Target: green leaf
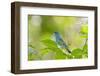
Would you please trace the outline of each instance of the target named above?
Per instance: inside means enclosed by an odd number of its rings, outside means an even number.
[[[57,48],[47,48],[51,50],[48,51],[51,51],[55,53],[55,59],[66,59],[66,54],[61,50],[63,49]]]
[[[76,58],[82,58],[83,51],[79,48],[75,49],[72,51],[72,53],[73,57]]]
[[[28,56],[28,60],[30,61],[35,59],[36,57],[37,56],[31,53],[29,53]]]
[[[88,56],[88,48],[87,44],[85,45],[84,45],[83,49],[83,53],[82,57],[85,58],[89,57]]]
[[[58,59],[66,59],[66,54],[65,54],[59,50],[57,51],[59,52],[55,51],[56,53],[55,58]]]
[[[49,48],[57,48],[57,45],[53,40],[47,39],[40,41],[44,43],[44,45],[45,45]]]
[[[42,56],[46,54],[51,51],[51,50],[47,48],[43,48],[43,50],[42,48],[39,54]]]
[[[44,48],[46,49],[42,49],[41,52],[41,56],[46,56],[48,54],[52,52],[56,60],[57,59],[65,59],[66,58],[66,54],[63,53],[61,49],[57,48]]]
[[[81,38],[88,38],[88,35],[87,34],[83,34],[82,36],[81,34]]]
[[[73,55],[71,54],[66,54],[66,59],[73,59]]]
[[[84,34],[88,34],[88,26],[89,25],[86,24],[82,25],[81,29],[81,33]]]
[[[42,40],[43,43],[44,43],[44,45],[46,45],[47,48],[44,49],[44,53],[47,53],[47,52],[45,52],[45,51],[48,51],[48,52],[51,51],[55,53],[55,59],[65,59],[66,58],[66,54],[64,53],[63,52],[62,49],[58,48],[57,44],[53,40],[50,40],[50,39],[45,39],[45,40]],[[45,54],[44,55],[45,55]]]

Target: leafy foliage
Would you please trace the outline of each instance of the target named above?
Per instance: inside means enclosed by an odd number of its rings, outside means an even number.
[[[48,49],[53,52],[55,53],[55,58],[58,59],[62,59],[66,58],[66,54],[64,54],[60,48],[58,48],[57,44],[52,40],[48,39],[46,40],[41,41],[45,44],[43,45],[46,45],[46,49]]]
[[[82,58],[83,51],[81,49],[77,48],[78,49],[74,49],[72,52],[73,59],[74,58]]]
[[[75,29],[76,27],[74,26],[77,21],[77,18],[75,17],[67,17],[51,16],[41,16],[42,24],[40,20],[40,24],[34,22],[37,18],[32,22],[32,16],[29,16],[28,21],[29,19],[29,43],[28,47],[32,49],[28,49],[29,53],[28,54],[28,60],[42,60],[57,59],[55,60],[60,59],[76,59],[87,58],[88,56],[88,43],[87,45],[88,37],[88,25],[89,24],[85,23],[81,25],[80,24],[80,28],[79,31],[77,29],[73,30],[74,27]],[[71,54],[67,53],[64,52],[64,49],[60,48],[54,40],[53,41],[51,37],[52,35],[55,31],[56,31],[60,32],[62,36],[64,39],[65,43],[67,43],[69,48],[71,49]],[[73,27],[72,29],[71,31],[70,28],[71,27]],[[40,18],[38,16],[34,16],[36,17]],[[77,44],[81,46],[78,47]],[[73,43],[74,47],[72,45]],[[78,31],[78,33],[76,32]]]

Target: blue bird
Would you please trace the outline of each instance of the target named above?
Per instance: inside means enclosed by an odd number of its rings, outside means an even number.
[[[54,32],[55,41],[57,44],[61,49],[65,49],[66,51],[65,52],[71,53],[71,52],[66,44],[63,40],[59,32]]]

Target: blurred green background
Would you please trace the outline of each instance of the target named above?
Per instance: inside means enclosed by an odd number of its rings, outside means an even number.
[[[69,16],[53,16],[37,15],[28,15],[28,59],[29,61],[34,60],[49,60],[66,59],[75,59],[88,58],[88,47],[87,43],[88,37],[88,19],[87,17]],[[53,41],[53,33],[55,32],[59,32],[63,39],[66,44],[67,44],[71,51],[71,54],[64,53],[61,48],[58,47],[55,41]]]

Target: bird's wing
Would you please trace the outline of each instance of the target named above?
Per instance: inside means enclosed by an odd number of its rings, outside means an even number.
[[[58,45],[61,47],[59,48],[65,49],[68,53],[72,53],[71,52],[66,44],[63,40],[64,39],[59,38],[58,43]]]

